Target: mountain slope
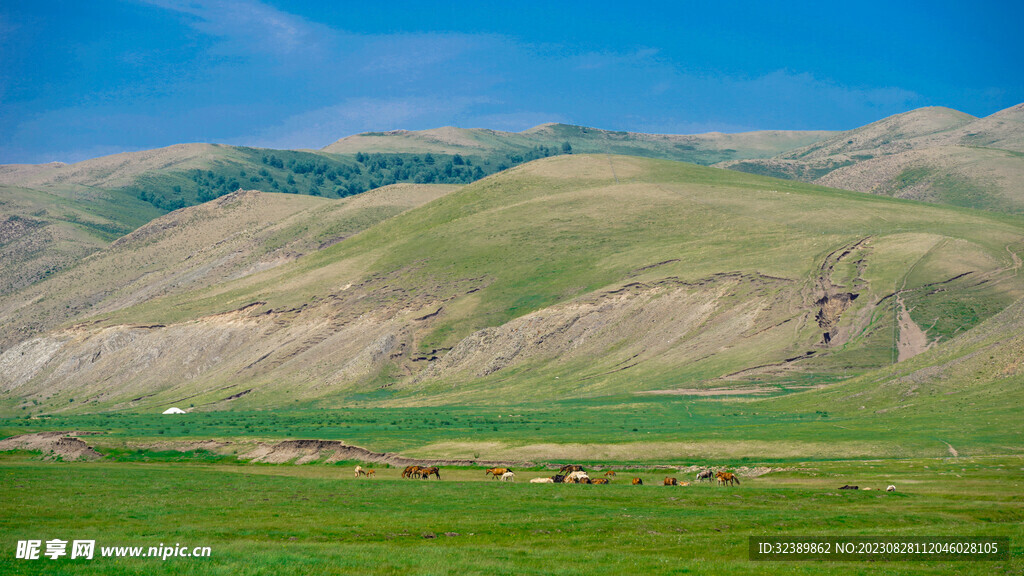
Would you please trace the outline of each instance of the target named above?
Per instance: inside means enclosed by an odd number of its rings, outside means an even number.
[[[1024,213],[1024,105],[1019,105],[980,119],[946,108],[924,108],[891,117],[770,158],[723,162],[719,166],[746,172],[794,179],[863,192],[1010,213]]]
[[[168,295],[185,293],[271,269],[342,240],[378,222],[452,191],[453,186],[400,184],[382,188],[348,199],[333,201],[314,197],[244,191],[229,194],[209,203],[172,212],[141,227],[80,262],[68,270],[0,300],[0,348],[76,317],[106,313]]]
[[[208,144],[182,144],[154,150],[119,154],[68,165],[61,164],[0,166],[0,249],[4,257],[0,264],[0,297],[61,270],[165,212],[211,200],[244,189],[335,198],[346,197],[396,182],[468,182],[497,170],[498,166],[482,168],[465,160],[456,166],[450,159],[416,158],[393,155],[386,157],[344,157],[312,152],[268,150]]]
[[[832,134],[824,131],[764,131],[733,134],[713,133],[694,135],[668,135],[613,131],[562,124],[544,124],[518,133],[479,129],[464,129],[449,127],[420,131],[370,132],[343,138],[325,147],[322,151],[339,154],[353,154],[360,152],[458,154],[484,157],[528,151],[538,146],[560,151],[566,142],[576,153],[603,153],[642,156],[706,164],[738,158],[765,158],[815,142]]]
[[[172,403],[211,407],[263,407],[305,402],[333,405],[363,402],[394,404],[486,403],[742,385],[789,391],[866,372],[943,344],[1024,297],[1018,254],[1024,247],[1024,223],[1019,219],[853,193],[681,163],[605,155],[572,155],[541,160],[500,173],[370,226],[349,238],[270,269],[155,297],[124,308],[86,311],[71,324],[6,348],[0,356],[2,404],[15,409],[26,400],[61,410],[152,409]]]
[[[18,187],[0,185],[0,298],[49,276],[106,246],[114,239],[133,230],[161,213],[152,206],[123,194],[93,191],[85,194],[65,195]]]

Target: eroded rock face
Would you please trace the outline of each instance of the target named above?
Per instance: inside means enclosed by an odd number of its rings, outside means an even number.
[[[840,334],[839,326],[842,315],[859,296],[858,292],[850,291],[850,287],[856,289],[863,287],[864,282],[861,277],[865,264],[863,253],[868,247],[870,236],[848,246],[843,247],[828,254],[820,266],[816,284],[818,298],[814,304],[817,308],[815,319],[822,332],[821,343],[825,346],[833,346],[844,343],[849,336]],[[837,284],[834,279],[835,267],[846,259],[855,259],[857,275],[849,281],[852,286]]]

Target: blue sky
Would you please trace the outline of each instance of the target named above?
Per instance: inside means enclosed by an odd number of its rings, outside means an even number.
[[[983,116],[1024,101],[1024,41],[1020,32],[1024,6],[1018,2],[860,2],[834,6],[827,2],[516,2],[497,9],[484,2],[458,3],[265,0],[39,0],[0,3],[0,163],[76,161],[107,154],[198,141],[284,148],[320,148],[343,136],[368,130],[421,129],[449,125],[518,131],[551,120],[617,130],[674,133],[768,129],[847,129],[920,106],[941,105]]]

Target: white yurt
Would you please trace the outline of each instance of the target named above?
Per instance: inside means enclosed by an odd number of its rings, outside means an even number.
[[[171,407],[164,411],[162,414],[184,414],[187,413],[183,410],[179,408],[175,407]]]

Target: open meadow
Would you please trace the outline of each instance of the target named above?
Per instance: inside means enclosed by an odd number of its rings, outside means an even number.
[[[995,457],[794,463],[789,469],[743,480],[739,487],[695,483],[684,487],[663,486],[661,471],[621,471],[610,485],[547,485],[527,483],[527,479],[552,472],[520,470],[514,484],[485,479],[482,469],[442,469],[442,480],[402,480],[398,468],[378,469],[376,479],[353,479],[353,463],[299,466],[210,463],[184,461],[64,463],[40,461],[22,452],[1,456],[4,548],[21,539],[95,539],[97,550],[95,559],[12,560],[13,550],[4,550],[1,574],[492,574],[905,574],[1019,574],[1024,566],[1024,507],[1020,500],[1024,457]],[[748,536],[861,536],[1000,536],[1012,539],[1010,562],[751,562],[747,556]],[[162,546],[211,547],[209,558],[100,558],[100,547]],[[836,488],[849,482],[878,491],[841,491]],[[628,483],[634,475],[644,479],[642,487]],[[897,492],[881,492],[889,482],[897,484]]]
[[[891,433],[892,416],[876,419],[814,411],[773,412],[771,400],[641,397],[633,399],[583,400],[540,405],[191,413],[180,417],[129,413],[0,420],[3,436],[47,430],[71,430],[105,456],[92,462],[57,462],[33,451],[0,453],[0,509],[5,551],[0,574],[595,574],[949,574],[1019,574],[1024,568],[1024,502],[1024,454],[1004,451],[1015,439],[982,427],[965,427],[966,432],[905,417],[902,434]],[[748,538],[753,537],[1008,537],[1012,546],[1010,560],[973,562],[749,561]],[[298,466],[298,458],[275,464],[254,462],[247,454],[260,446],[301,438],[330,439],[410,458],[458,458],[518,462],[514,483],[492,480],[481,466],[440,466],[440,479],[402,479],[400,464],[319,458]],[[17,540],[96,540],[95,559],[12,560]],[[210,547],[209,558],[99,558],[100,548],[163,546]],[[611,468],[616,472],[609,485],[530,484],[531,479],[553,475],[562,462],[581,463],[595,479]],[[694,466],[737,471],[741,483],[735,487],[696,482]],[[376,471],[373,478],[353,478],[356,464]],[[665,477],[675,477],[689,486],[663,486]]]

